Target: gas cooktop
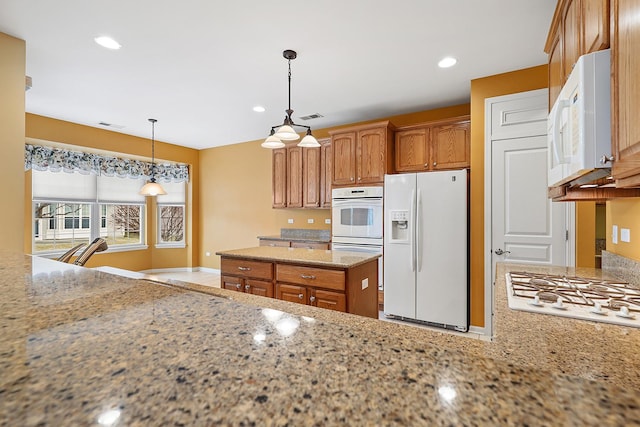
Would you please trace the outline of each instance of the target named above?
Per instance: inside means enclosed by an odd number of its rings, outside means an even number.
[[[520,272],[511,272],[506,274],[506,282],[509,307],[513,309],[562,316],[635,327],[640,327],[640,289],[632,287],[627,283],[621,281]]]

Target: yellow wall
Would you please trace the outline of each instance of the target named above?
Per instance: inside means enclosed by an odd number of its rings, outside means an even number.
[[[631,199],[618,199],[607,202],[606,229],[606,247],[607,251],[638,261],[640,261],[640,200],[636,198]],[[620,231],[623,227],[631,230],[630,235],[632,241],[628,243],[620,241]],[[613,245],[611,237],[611,232],[613,224],[618,226],[618,243]]]
[[[471,234],[471,324],[480,327],[484,326],[484,194],[484,112],[484,103],[487,98],[543,88],[547,88],[547,65],[543,65],[535,67],[473,80],[471,82],[471,200],[472,212],[470,220]]]
[[[24,252],[23,230],[25,222],[21,209],[15,207],[24,206],[24,194],[23,189],[25,180],[24,171],[25,101],[25,41],[0,33],[0,181],[2,185],[3,209],[0,209],[0,222],[3,226],[0,241],[0,249]]]
[[[156,159],[185,163],[189,165],[191,175],[187,196],[187,215],[186,228],[187,248],[155,248],[155,211],[156,207],[154,198],[147,198],[146,217],[146,235],[149,248],[145,250],[97,254],[87,263],[88,267],[107,265],[135,271],[158,268],[197,267],[199,263],[199,197],[192,197],[199,194],[199,154],[197,150],[156,141],[155,146]],[[149,157],[151,150],[151,141],[147,139],[31,114],[26,114],[26,137],[77,146],[80,151],[84,147],[136,156]],[[25,252],[31,253],[31,185],[30,172],[24,172],[21,168],[21,176],[27,178],[24,192],[25,206],[24,216],[27,220],[24,229]],[[20,165],[23,166],[24,150],[24,132],[20,140]],[[22,118],[25,117],[23,108]]]
[[[576,202],[576,267],[592,268],[596,268],[595,253],[596,225],[596,209],[595,202],[583,201],[585,202]]]

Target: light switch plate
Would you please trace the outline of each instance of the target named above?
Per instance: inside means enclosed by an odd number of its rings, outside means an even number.
[[[325,224],[331,224],[331,219],[328,218],[324,220]]]
[[[290,218],[289,217],[288,222],[289,224],[293,224],[294,223],[294,219]]]
[[[624,242],[630,243],[630,229],[624,228],[623,228],[619,231],[621,231],[620,238],[621,241]]]
[[[617,244],[618,242],[618,227],[617,225],[613,225],[612,228],[612,242],[613,244]]]
[[[313,224],[314,223],[314,219],[310,218],[306,221],[310,224]]]

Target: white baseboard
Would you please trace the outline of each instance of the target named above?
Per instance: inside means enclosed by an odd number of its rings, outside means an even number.
[[[469,331],[467,332],[477,333],[475,334],[481,335],[485,337],[490,339],[491,337],[488,335],[487,334],[486,328],[482,327],[473,326],[469,326]]]

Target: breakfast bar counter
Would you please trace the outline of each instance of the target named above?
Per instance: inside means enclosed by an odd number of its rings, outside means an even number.
[[[602,378],[591,379],[564,372],[541,360],[550,350],[539,347],[542,340],[527,348],[531,361],[511,360],[505,352],[512,343],[504,337],[529,334],[525,331],[547,322],[549,316],[513,312],[514,318],[500,317],[502,296],[496,291],[496,341],[488,342],[247,294],[172,281],[168,284],[132,279],[25,255],[2,252],[0,314],[0,425],[375,425],[630,425],[640,423],[640,391]],[[605,355],[603,346],[580,342],[588,364]],[[632,349],[639,349],[636,331],[617,327]],[[530,324],[508,323],[522,315],[535,316]],[[636,370],[619,367],[630,375],[637,375]],[[493,346],[498,357],[490,357]]]

